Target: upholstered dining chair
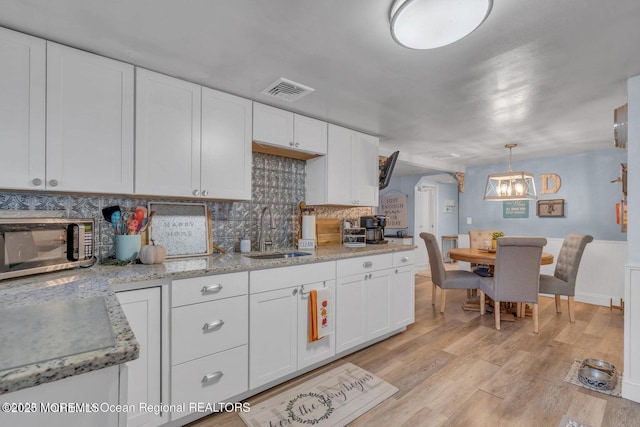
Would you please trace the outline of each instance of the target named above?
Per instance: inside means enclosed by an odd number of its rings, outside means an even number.
[[[473,230],[469,230],[469,236],[470,248],[484,248],[484,241],[491,241],[493,238],[493,233],[497,230],[483,230],[475,229]],[[484,277],[488,277],[490,275],[489,270],[489,266],[480,264],[471,263],[471,271],[475,273]]]
[[[480,277],[470,272],[461,270],[445,270],[443,260],[437,239],[433,234],[424,232],[419,235],[424,240],[427,250],[433,286],[432,287],[432,304],[435,304],[436,294],[436,287],[440,287],[441,293],[440,312],[444,314],[446,306],[446,291],[449,289],[477,289],[479,286],[479,281]]]
[[[538,294],[540,278],[540,267],[543,247],[548,241],[543,237],[499,237],[497,243],[496,258],[493,277],[480,277],[480,306],[481,314],[485,314],[485,294],[494,300],[495,327],[500,331],[500,302],[518,302],[518,316],[522,317],[522,303],[530,303],[533,307],[533,318],[534,332],[538,333],[539,329],[538,314]]]
[[[593,241],[593,236],[589,235],[575,234],[568,234],[564,240],[557,259],[554,275],[540,275],[540,293],[555,295],[556,312],[561,314],[561,305],[560,296],[568,296],[568,302],[569,318],[571,323],[575,323],[575,314],[574,301],[576,281],[578,271],[582,256],[587,244]]]

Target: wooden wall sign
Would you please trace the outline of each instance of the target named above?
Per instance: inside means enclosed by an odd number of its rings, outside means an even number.
[[[547,174],[541,174],[540,176],[542,184],[542,188],[540,194],[553,194],[557,193],[561,186],[561,181],[560,176],[554,173]]]
[[[387,217],[385,228],[407,228],[407,202],[408,196],[404,194],[399,194],[389,195],[379,195],[379,214]]]

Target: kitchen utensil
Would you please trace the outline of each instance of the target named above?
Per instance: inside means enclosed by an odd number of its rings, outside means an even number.
[[[142,221],[147,215],[147,209],[141,206],[137,206],[134,212],[135,217],[138,221]]]
[[[117,206],[110,206],[102,209],[103,216],[105,220],[112,223],[112,217],[113,213],[121,211],[120,207],[116,205]]]
[[[117,210],[112,213],[110,218],[110,222],[111,222],[114,228],[114,234],[118,235],[119,234],[122,227],[121,223],[122,217],[121,211]]]
[[[133,218],[128,222],[127,229],[128,229],[128,233],[126,234],[134,235],[132,234],[137,234],[137,231],[139,227],[140,222],[137,219]]]

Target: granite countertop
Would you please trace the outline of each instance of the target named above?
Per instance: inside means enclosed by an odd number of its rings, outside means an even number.
[[[10,286],[5,286],[5,282],[0,282],[0,318],[2,322],[1,338],[3,347],[0,351],[3,361],[0,372],[0,394],[6,393],[84,373],[133,360],[139,356],[139,346],[116,296],[105,279],[80,277],[77,270],[69,270],[65,277],[58,273],[53,277],[46,275],[33,276],[31,280],[12,280]],[[62,321],[52,323],[49,316],[64,313]],[[20,313],[30,313],[30,318],[21,318]],[[100,326],[97,321],[101,316],[104,320]],[[62,320],[57,316],[54,320]]]
[[[135,282],[183,278],[202,275],[255,270],[321,262],[409,250],[414,249],[414,245],[385,244],[381,245],[370,245],[360,248],[348,248],[341,245],[320,247],[307,256],[278,259],[252,259],[238,253],[216,254],[210,256],[168,259],[163,264],[153,265],[132,264],[124,266],[96,265],[90,268],[82,268],[0,281],[0,320],[4,319],[0,335],[4,349],[0,357],[22,361],[22,366],[13,366],[10,362],[0,363],[0,394],[5,393],[122,363],[136,359],[139,354],[139,346],[114,292],[120,287]],[[25,333],[25,325],[16,323],[19,316],[11,316],[12,312],[31,312],[34,316],[65,312],[65,304],[75,304],[73,312],[77,314],[68,321],[83,325],[91,325],[95,328],[72,328],[69,333],[46,334],[46,339],[30,342],[23,339],[23,335],[38,335]],[[112,327],[112,337],[105,330],[100,339],[93,337],[100,307],[104,307],[105,315]],[[41,355],[31,362],[18,356],[26,352]],[[73,340],[80,346],[69,348],[70,332],[74,334]],[[45,324],[48,319],[35,319],[28,324]],[[91,339],[96,342],[86,344]]]

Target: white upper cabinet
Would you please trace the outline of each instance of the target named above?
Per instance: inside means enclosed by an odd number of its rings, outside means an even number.
[[[378,158],[378,138],[335,125],[329,123],[328,130],[328,148],[326,156],[307,160],[306,201],[309,205],[320,204],[362,206],[378,206],[378,184],[379,171]]]
[[[134,67],[130,65],[47,41],[47,103],[46,148],[46,186],[47,190],[110,193],[133,193]]]
[[[17,189],[43,189],[45,177],[45,98],[46,76],[46,41],[5,29],[0,27],[0,150],[2,154],[0,162],[0,188]]]
[[[138,68],[136,76],[136,175],[135,194],[148,195],[229,199],[251,199],[251,128],[252,110],[251,101],[206,88],[175,78]]]
[[[250,100],[202,87],[202,126],[201,161],[201,192],[203,197],[223,199],[251,200],[251,166],[252,160],[251,144],[252,134],[252,104]]]
[[[136,127],[135,194],[186,197],[200,195],[200,137],[201,115],[201,86],[140,68],[136,68]]]
[[[324,155],[327,151],[327,123],[319,120],[303,116],[284,110],[254,102],[253,140],[257,142],[315,155]]]

